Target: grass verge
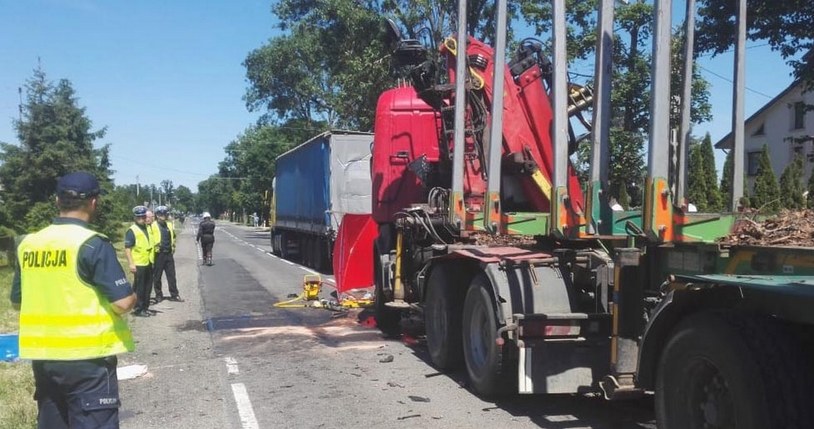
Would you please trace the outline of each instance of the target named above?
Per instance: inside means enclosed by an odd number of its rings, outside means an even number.
[[[37,405],[33,399],[34,385],[30,364],[23,362],[14,362],[10,363],[0,362],[0,429],[13,429],[36,428]],[[18,327],[18,312],[12,308],[9,298],[13,273],[11,267],[0,267],[0,333],[7,333],[16,332]]]

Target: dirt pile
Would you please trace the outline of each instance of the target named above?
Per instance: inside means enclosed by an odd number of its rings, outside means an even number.
[[[785,210],[774,216],[761,221],[758,221],[745,217],[736,221],[733,232],[718,241],[732,245],[781,246],[791,246],[814,247],[814,210],[808,209],[793,211]]]

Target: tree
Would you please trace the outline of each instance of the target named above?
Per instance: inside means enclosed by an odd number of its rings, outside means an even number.
[[[379,94],[396,83],[396,77],[389,73],[391,46],[386,46],[387,34],[384,17],[393,17],[405,37],[416,39],[426,36],[433,46],[454,31],[455,1],[407,0],[373,0],[365,2],[350,0],[301,1],[297,0],[281,0],[273,9],[283,33],[249,54],[243,64],[246,68],[249,87],[244,98],[250,111],[267,110],[266,121],[278,124],[290,119],[326,122],[328,127],[344,127],[361,130],[371,130]],[[490,43],[494,41],[495,0],[475,0],[468,2],[468,32]],[[509,4],[510,21],[516,16],[519,5]]]
[[[805,191],[803,183],[804,165],[803,157],[798,154],[789,165],[788,164],[781,175],[779,186],[781,193],[781,207],[787,209],[792,209],[792,210],[804,208],[806,204],[804,194]]]
[[[192,192],[187,186],[179,185],[175,192],[175,196],[176,198],[174,208],[175,209],[181,212],[188,212],[194,210],[195,206],[195,198]]]
[[[733,172],[733,154],[731,149],[726,155],[722,173],[720,188],[720,193],[724,200],[724,205],[728,206],[730,204],[733,190],[732,178]]]
[[[631,183],[641,183],[644,175],[644,163],[642,157],[644,153],[645,137],[650,125],[649,109],[650,103],[650,47],[652,27],[653,5],[642,0],[636,0],[615,6],[615,32],[613,58],[613,85],[611,98],[612,112],[610,193],[619,200],[621,187]],[[569,0],[566,8],[568,27],[568,59],[587,59],[595,53],[598,0]],[[696,67],[693,72],[693,97],[691,105],[691,119],[695,124],[711,119],[708,86]],[[523,2],[521,12],[527,23],[535,29],[536,34],[543,34],[551,29],[551,2]],[[680,33],[673,38],[672,46],[673,60],[671,100],[679,99],[682,78],[680,56]],[[588,164],[587,154],[591,151],[580,147],[579,158],[583,171]],[[626,189],[631,193],[632,205],[636,206],[641,203],[633,189]],[[678,126],[678,117],[672,117],[672,126]]]
[[[814,85],[814,64],[810,61],[794,59],[797,54],[806,52],[814,47],[814,3],[810,0],[747,0],[747,39],[753,41],[767,41],[774,50],[779,51],[781,55],[794,69],[795,76]],[[733,45],[736,32],[735,21],[737,2],[725,0],[700,0],[699,5],[698,46],[700,50],[717,54],[725,52]]]
[[[767,212],[771,213],[775,212],[780,208],[781,196],[781,192],[774,172],[772,168],[767,145],[764,145],[758,163],[758,173],[754,185],[753,192],[751,198],[751,206],[763,212]]]
[[[687,183],[686,194],[687,202],[695,204],[700,211],[706,211],[706,204],[707,198],[705,184],[705,164],[703,161],[703,155],[700,149],[701,143],[696,141],[690,141],[689,156],[687,168]]]
[[[93,132],[91,120],[86,116],[84,107],[80,107],[74,90],[70,81],[63,79],[55,84],[48,80],[43,69],[38,67],[25,85],[26,95],[21,117],[13,122],[20,145],[0,143],[0,184],[3,188],[1,197],[12,227],[18,230],[31,230],[42,227],[50,215],[56,213],[53,203],[57,179],[70,171],[83,170],[96,175],[103,189],[109,189],[111,185],[110,176],[111,172],[107,145],[95,150],[94,142],[104,137],[105,128]],[[115,225],[109,217],[110,206],[103,204],[98,211],[94,227],[108,235],[115,231]]]
[[[160,186],[161,186],[160,191],[163,195],[162,205],[171,205],[171,201],[175,195],[175,189],[172,180],[162,180]]]
[[[722,201],[717,182],[717,173],[710,135],[707,133],[701,142],[692,142],[690,149],[690,157],[688,165],[688,178],[687,195],[689,202],[696,204],[700,211],[710,212],[719,211],[722,207]]]

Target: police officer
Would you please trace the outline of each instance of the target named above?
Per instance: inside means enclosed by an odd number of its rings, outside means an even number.
[[[215,222],[211,220],[211,216],[208,212],[204,212],[202,221],[199,225],[196,240],[201,243],[203,258],[205,265],[212,266],[212,251],[214,243],[214,238]]]
[[[98,206],[100,189],[95,176],[85,172],[73,172],[58,179],[56,203],[60,213],[50,226],[25,237],[17,248],[18,260],[12,285],[11,301],[20,312],[19,337],[19,356],[32,361],[35,384],[35,398],[38,403],[38,428],[119,428],[118,408],[120,404],[116,371],[118,354],[134,350],[131,332],[122,316],[132,308],[136,298],[108,238],[90,229],[88,225]]]
[[[162,288],[162,276],[166,271],[166,274],[170,294],[169,301],[182,302],[185,301],[180,298],[177,287],[175,266],[174,261],[174,253],[176,245],[176,237],[173,222],[168,220],[169,209],[165,206],[157,206],[155,213],[157,221],[152,224],[153,228],[156,232],[155,263],[153,267],[153,285],[155,293],[155,301],[160,302],[164,299]]]
[[[129,266],[130,272],[134,273],[134,284],[137,300],[133,316],[148,317],[154,314],[149,309],[152,280],[151,264],[154,257],[154,246],[149,228],[146,223],[148,209],[144,206],[137,206],[133,208],[134,222],[126,232],[124,241],[125,253]]]

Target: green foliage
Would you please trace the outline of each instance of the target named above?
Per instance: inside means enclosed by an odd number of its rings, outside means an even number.
[[[814,84],[814,65],[801,60],[796,59],[798,54],[806,52],[814,46],[814,3],[810,0],[747,0],[747,40],[768,42],[773,49],[778,51],[794,68],[796,77]],[[736,30],[734,17],[737,2],[726,0],[700,0],[699,5],[699,18],[697,34],[697,43],[700,50],[718,54],[727,51],[734,43]]]
[[[732,151],[729,151],[726,156],[723,168],[720,187],[720,194],[724,200],[724,204],[728,206],[730,204],[732,195],[732,188],[733,162],[733,155]]]
[[[613,58],[613,82],[611,98],[612,114],[611,152],[612,166],[610,189],[613,197],[620,199],[619,190],[622,184],[641,183],[644,172],[645,137],[650,127],[649,107],[650,103],[650,60],[653,5],[640,0],[617,4],[615,11],[615,34]],[[571,60],[592,58],[595,51],[598,1],[594,0],[567,0],[568,53]],[[696,68],[693,72],[693,97],[691,105],[691,119],[695,124],[711,119],[709,99],[709,85]],[[544,34],[550,30],[551,16],[551,2],[522,2],[521,11],[527,23],[535,28],[536,34]],[[671,79],[671,100],[679,99],[683,74],[681,70],[680,55],[681,38],[678,34],[673,40],[673,69]],[[588,164],[588,149],[583,146],[578,153],[580,171],[584,177]],[[628,187],[634,207],[641,204],[641,187]],[[672,118],[672,126],[678,126],[678,116]]]
[[[781,194],[777,179],[772,168],[767,145],[764,145],[759,159],[758,168],[758,174],[755,180],[753,191],[751,198],[751,206],[763,212],[773,213],[779,210],[781,201]]]
[[[195,210],[195,198],[191,190],[185,186],[181,185],[175,190],[175,203],[173,208],[179,211],[183,212],[187,212]]]
[[[800,209],[805,207],[804,191],[805,192],[803,183],[804,165],[803,156],[797,155],[791,163],[787,165],[780,177],[779,187],[781,192],[781,207],[787,209]]]
[[[722,199],[718,188],[717,179],[717,174],[711,140],[709,133],[707,133],[702,142],[692,142],[690,148],[690,154],[688,166],[688,176],[687,197],[689,202],[695,204],[699,211],[708,212],[714,212],[722,209]]]
[[[27,232],[35,232],[49,225],[54,217],[58,216],[58,212],[55,203],[52,201],[48,201],[44,202],[38,202],[33,205],[25,216],[25,223],[27,227]]]
[[[641,206],[642,200],[641,190],[645,173],[645,165],[643,157],[643,150],[644,140],[641,134],[633,132],[627,132],[617,129],[611,129],[610,166],[609,176],[611,195],[625,208]],[[625,203],[623,197],[628,197],[629,201]]]
[[[54,200],[57,179],[68,172],[82,170],[96,175],[103,189],[112,189],[108,144],[96,149],[93,143],[105,136],[105,128],[93,132],[91,120],[85,115],[85,108],[78,106],[78,101],[71,83],[63,79],[55,84],[48,80],[42,68],[36,68],[33,76],[25,85],[26,96],[22,108],[21,118],[13,122],[20,145],[0,143],[0,184],[3,188],[0,198],[3,202],[2,222],[18,231],[30,231],[47,225],[55,213]],[[101,205],[98,214],[98,218],[94,224],[103,234],[112,230],[109,222],[112,206]]]

